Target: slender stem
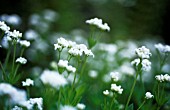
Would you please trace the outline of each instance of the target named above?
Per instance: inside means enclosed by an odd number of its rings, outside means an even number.
[[[6,76],[6,74],[2,64],[0,60],[0,64],[2,71],[2,78],[3,80],[7,78],[5,78]]]
[[[61,89],[59,89],[59,93],[58,104],[58,108],[59,110],[60,103],[61,93]]]
[[[104,110],[108,109],[107,108],[107,100],[105,96],[104,101]]]
[[[30,96],[30,92],[29,87],[26,87],[27,93],[27,97],[29,100]]]
[[[17,66],[13,75],[13,77],[14,79],[16,75],[19,67],[20,65],[21,64],[17,64]]]
[[[115,94],[114,92],[113,97],[111,103],[110,110],[112,110],[112,108],[115,98]]]
[[[145,104],[146,100],[144,100],[137,110],[141,110],[139,109]]]
[[[14,65],[15,61],[16,49],[16,43],[14,43],[14,49],[13,56],[12,69],[12,73],[10,74],[15,74],[13,73],[14,71]]]
[[[9,48],[7,55],[5,59],[4,71],[5,69],[6,71],[6,69],[9,59],[11,51],[11,48]]]
[[[136,76],[131,89],[130,94],[127,101],[125,108],[125,110],[127,110],[127,108],[129,104],[131,97],[133,93],[134,89],[137,79],[139,73],[137,72]]]

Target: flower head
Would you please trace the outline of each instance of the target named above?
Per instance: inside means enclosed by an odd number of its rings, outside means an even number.
[[[33,86],[34,85],[34,81],[28,78],[29,79],[26,79],[25,83],[23,80],[22,82],[22,86],[28,86],[32,85]]]
[[[66,68],[68,65],[68,61],[66,60],[59,60],[58,65],[59,67]]]
[[[0,29],[6,33],[8,33],[10,29],[11,28],[4,23],[6,22],[0,21]]]
[[[165,81],[170,82],[170,76],[167,74],[164,75],[160,74],[162,75],[157,75],[155,76],[156,80],[160,82],[164,82]]]
[[[60,109],[58,110],[78,110],[74,107],[69,105],[64,105],[66,106],[60,106]]]
[[[21,46],[28,47],[30,46],[30,42],[26,40],[20,40],[19,42]]]
[[[150,92],[146,92],[145,97],[146,99],[150,99],[154,97]]]
[[[136,49],[135,51],[138,56],[143,59],[146,58],[146,59],[151,58],[149,57],[153,54],[151,54],[149,49],[144,46],[141,47]]]
[[[160,43],[156,44],[155,43],[155,48],[159,50],[160,52],[165,53],[169,53],[170,51],[170,46],[168,45],[163,45]]]
[[[22,64],[26,64],[27,62],[27,60],[25,58],[21,57],[20,57],[16,59],[16,62],[18,62]]]
[[[109,95],[109,91],[107,90],[106,90],[102,92],[104,93],[103,94],[107,96]]]
[[[76,107],[80,110],[82,110],[86,108],[86,106],[82,103],[78,103]]]
[[[122,86],[118,86],[115,84],[111,84],[111,90],[113,90],[118,93],[121,94],[122,94],[123,90],[121,87]]]

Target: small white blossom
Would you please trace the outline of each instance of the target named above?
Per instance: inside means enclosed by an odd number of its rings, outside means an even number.
[[[76,107],[80,110],[84,110],[86,107],[84,104],[80,103],[78,103]]]
[[[76,42],[70,41],[68,41],[68,47],[71,48],[75,46],[76,44]]]
[[[66,47],[67,49],[68,45],[68,41],[65,39],[61,37],[57,39],[59,45],[63,46],[61,47]]]
[[[169,53],[170,51],[170,46],[168,45],[163,45],[160,43],[156,44],[155,43],[155,48],[159,50],[160,52],[165,53]]]
[[[20,40],[19,42],[21,46],[28,47],[30,46],[30,42],[26,40]]]
[[[118,86],[115,84],[111,84],[111,90],[112,90],[119,93],[120,94],[122,94],[123,90],[121,87],[122,86]]]
[[[154,97],[150,92],[146,92],[145,97],[146,99],[150,99]]]
[[[20,103],[20,105],[25,106],[28,110],[32,110],[35,105],[36,107],[36,104],[39,110],[43,110],[42,106],[43,104],[43,99],[41,98],[31,98],[27,101],[24,101]]]
[[[16,62],[18,62],[22,64],[26,64],[27,63],[27,59],[23,58],[24,57],[20,57],[16,59]]]
[[[103,94],[107,96],[109,95],[109,91],[107,90],[106,90],[102,92],[104,93]]]
[[[4,23],[6,22],[0,21],[0,29],[2,30],[6,33],[8,33],[10,29],[11,28]]]
[[[62,46],[58,44],[54,44],[54,50],[61,50],[62,48]]]
[[[145,71],[150,71],[151,67],[151,62],[147,59],[143,59],[141,65],[142,63],[142,70]]]
[[[155,76],[156,80],[160,82],[164,82],[165,81],[170,82],[170,76],[167,74],[164,75],[160,74],[162,75],[157,75]]]
[[[64,86],[68,83],[66,79],[65,80],[64,76],[63,76],[58,73],[59,72],[46,70],[44,71],[43,72],[40,77],[40,78],[44,84],[48,84],[57,89],[61,88],[60,87],[60,86]]]
[[[141,47],[136,49],[135,51],[138,56],[143,59],[146,58],[148,58],[146,59],[150,58],[151,54],[149,49],[144,46]]]
[[[58,110],[78,110],[74,107],[69,105],[64,105],[66,106],[60,106],[60,109]]]
[[[34,81],[28,78],[29,79],[26,79],[25,83],[23,80],[22,82],[22,86],[28,86],[32,85],[33,86],[34,85]]]
[[[66,67],[67,71],[72,72],[74,73],[76,70],[76,68],[70,65],[69,65]]]
[[[104,23],[102,23],[102,19],[94,18],[95,19],[86,20],[86,23],[92,25],[94,25],[103,30],[111,31],[110,30],[110,28],[107,23],[102,24]]]
[[[59,67],[66,68],[68,65],[68,61],[66,60],[59,60],[58,65]]]
[[[22,37],[22,33],[21,33],[18,31],[14,30],[13,32],[9,32],[9,35],[8,36],[12,37],[14,39],[18,39]]]
[[[98,72],[95,70],[90,70],[88,73],[88,75],[92,78],[96,78],[98,76]]]
[[[110,75],[113,80],[113,81],[117,82],[119,79],[119,73],[117,72],[111,72]]]
[[[134,59],[131,63],[131,65],[138,66],[140,62],[140,59],[138,58],[136,59]]]
[[[10,110],[24,110],[20,107],[16,106],[15,107]]]

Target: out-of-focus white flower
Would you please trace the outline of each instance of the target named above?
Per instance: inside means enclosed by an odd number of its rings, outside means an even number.
[[[58,14],[54,11],[49,9],[47,9],[43,11],[43,16],[45,20],[52,22],[56,20]]]
[[[153,54],[151,54],[149,49],[144,46],[141,47],[136,49],[135,51],[138,56],[143,59],[146,58],[146,59],[151,58],[149,57]]]
[[[21,19],[18,15],[14,14],[10,15],[5,14],[1,15],[1,19],[9,24],[13,25],[17,25],[16,26],[21,24]]]
[[[109,44],[99,43],[98,46],[100,50],[107,51],[108,53],[115,54],[116,53],[118,49],[117,45],[113,44]]]
[[[88,73],[89,76],[93,78],[96,78],[98,76],[98,72],[94,70],[90,70]]]
[[[145,97],[146,99],[150,99],[154,97],[150,92],[146,92]]]
[[[165,53],[169,53],[170,51],[170,46],[168,45],[163,45],[160,43],[156,44],[155,43],[155,48],[159,50],[160,52]]]
[[[60,106],[60,109],[58,110],[78,110],[74,107],[69,105],[63,105],[65,106]]]
[[[0,49],[2,47],[0,44]]]
[[[10,110],[24,110],[20,107],[16,106],[15,107]]]
[[[0,29],[6,33],[8,33],[10,29],[11,28],[4,23],[6,22],[0,21]]]
[[[54,71],[44,70],[41,76],[40,77],[40,78],[44,84],[48,84],[57,89],[61,88],[60,87],[60,86],[64,86],[68,83],[66,79],[65,80],[64,76],[60,75],[58,72]]]
[[[22,64],[26,64],[27,63],[27,59],[23,58],[24,57],[20,57],[16,59],[16,62],[18,62]]]
[[[27,79],[26,79],[25,83],[23,80],[22,82],[22,86],[28,86],[32,85],[33,86],[34,85],[34,81],[29,78]]]
[[[76,44],[76,42],[70,41],[68,41],[68,47],[71,48],[75,46]]]
[[[43,104],[43,99],[41,98],[31,98],[27,101],[24,101],[20,103],[20,105],[25,106],[28,110],[32,110],[35,105],[37,105],[37,106],[39,110],[43,110],[42,106]]]
[[[78,103],[76,107],[80,110],[84,110],[86,107],[87,106],[82,103]]]
[[[142,65],[142,70],[145,71],[150,71],[151,67],[151,62],[147,59],[143,59],[141,63]]]
[[[107,90],[106,90],[102,92],[104,93],[103,94],[107,96],[109,95],[109,91]]]
[[[69,65],[66,67],[67,71],[75,73],[76,69],[76,68],[70,65]]]
[[[30,42],[26,40],[20,40],[19,42],[21,46],[28,47],[30,46]]]
[[[59,67],[66,68],[68,65],[68,61],[66,60],[59,60],[58,65]]]
[[[113,80],[113,81],[117,82],[119,80],[119,76],[120,76],[118,72],[111,72],[110,75]]]
[[[92,25],[94,25],[103,30],[111,31],[110,30],[110,28],[107,23],[102,24],[104,23],[102,23],[102,19],[94,18],[95,19],[86,20],[86,23]]]
[[[118,86],[115,84],[111,84],[111,90],[112,90],[120,94],[122,94],[123,90],[121,87],[122,86]]]
[[[39,36],[37,32],[31,29],[30,29],[25,32],[24,37],[28,40],[34,40],[38,38]]]
[[[23,101],[25,101],[27,96],[26,97],[26,92],[22,90],[20,90],[7,83],[0,83],[0,95],[8,95],[9,96],[8,99],[9,97],[9,102],[12,104],[18,104]]]
[[[160,74],[162,75],[157,75],[155,76],[156,80],[160,82],[164,82],[165,81],[170,82],[170,76],[167,74],[164,75]]]
[[[62,48],[62,46],[58,44],[54,44],[54,50],[61,50]]]
[[[59,45],[63,46],[61,47],[66,47],[67,48],[69,43],[68,42],[67,40],[62,37],[61,37],[57,39]]]

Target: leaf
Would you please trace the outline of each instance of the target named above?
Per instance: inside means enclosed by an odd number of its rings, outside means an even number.
[[[134,105],[132,104],[128,106],[127,110],[134,110]]]

